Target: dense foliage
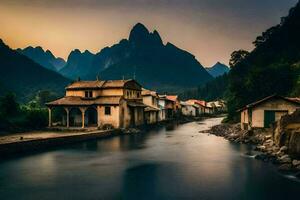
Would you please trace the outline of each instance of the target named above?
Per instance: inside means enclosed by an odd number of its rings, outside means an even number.
[[[8,93],[0,98],[0,132],[12,132],[25,131],[39,129],[43,128],[47,126],[48,118],[48,114],[46,106],[45,108],[45,103],[57,97],[51,93],[47,91],[40,91],[29,103],[21,105],[16,102],[16,96],[12,93]]]
[[[228,77],[229,81],[228,94],[228,103],[229,117],[234,118],[237,109],[249,103],[275,93],[280,95],[289,96],[296,96],[300,95],[299,90],[299,78],[300,44],[300,2],[295,7],[291,9],[289,15],[282,19],[281,23],[271,28],[266,31],[254,41],[255,48],[251,53],[242,52],[242,56],[235,56],[239,60],[235,62],[233,56],[233,67]]]
[[[283,18],[280,24],[270,28],[260,36],[252,43],[256,46],[252,52],[248,52],[244,50],[239,50],[232,53],[230,61],[230,65],[231,69],[228,75],[208,83],[204,86],[200,87],[196,93],[194,90],[194,96],[208,100],[215,98],[226,98],[228,107],[229,119],[232,120],[238,115],[236,111],[240,108],[252,102],[273,94],[277,94],[287,96],[300,96],[300,2],[295,7],[291,9],[288,16]]]
[[[180,96],[183,99],[192,99],[190,98],[198,99],[202,99],[208,101],[210,101],[220,99],[224,99],[226,95],[226,91],[228,83],[228,74],[224,74],[224,75],[217,77],[212,81],[209,82],[202,86],[200,86],[196,89],[188,90],[182,93]]]

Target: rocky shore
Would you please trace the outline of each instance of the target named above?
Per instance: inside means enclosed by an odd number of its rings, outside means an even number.
[[[273,137],[274,134],[273,129],[256,129],[248,131],[249,130],[241,130],[240,124],[221,124],[211,128],[208,132],[215,135],[226,138],[227,140],[238,143],[251,144],[255,146],[254,150],[260,153],[255,155],[255,159],[261,160],[265,162],[271,162],[277,166],[279,171],[281,172],[295,175],[298,178],[300,178],[300,159],[297,159],[298,157],[294,155],[289,155],[289,150],[287,146],[282,146],[280,147],[274,142]]]

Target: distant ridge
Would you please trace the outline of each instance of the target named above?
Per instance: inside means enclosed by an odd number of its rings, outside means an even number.
[[[135,78],[146,87],[152,89],[164,92],[169,91],[176,91],[196,87],[212,79],[212,77],[195,58],[192,54],[177,47],[170,43],[164,44],[157,30],[150,32],[142,23],[137,23],[131,30],[128,39],[123,39],[117,44],[110,47],[106,47],[94,55],[90,53],[82,53],[75,50],[77,55],[72,51],[68,59],[66,66],[60,72],[64,75],[71,78],[75,78],[79,76],[85,79],[94,79],[98,75],[104,79],[110,79]]]
[[[224,64],[223,64],[219,62],[216,63],[216,64],[209,68],[206,68],[206,69],[211,76],[216,77],[223,75],[226,73],[228,73],[230,70],[230,68]]]
[[[54,71],[58,71],[65,66],[66,63],[64,59],[57,57],[57,58],[53,55],[51,51],[48,50],[44,51],[44,50],[41,46],[35,47],[30,46],[23,49],[18,48],[17,51],[22,54],[28,57],[37,63],[46,68]]]

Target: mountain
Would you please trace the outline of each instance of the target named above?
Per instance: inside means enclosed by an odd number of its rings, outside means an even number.
[[[91,70],[92,62],[94,58],[95,55],[90,52],[87,50],[83,52],[80,52],[80,50],[76,49],[69,54],[67,61],[67,64],[58,72],[65,76],[74,79],[80,77],[87,77],[87,75]],[[94,79],[96,76],[92,78]]]
[[[216,77],[217,77],[229,72],[230,70],[231,69],[227,66],[219,62],[216,63],[216,64],[209,68],[206,68],[206,69],[211,76]]]
[[[64,67],[65,63],[64,59],[58,57],[57,59],[54,55],[53,55],[51,51],[48,50],[44,51],[42,47],[33,47],[29,46],[29,47],[22,49],[17,49],[18,52],[28,57],[34,61],[47,69],[54,70],[52,71],[57,71]]]
[[[162,92],[174,92],[188,88],[196,87],[212,79],[212,77],[195,58],[196,57],[188,52],[181,49],[170,43],[164,44],[159,34],[156,30],[151,33],[143,24],[138,23],[131,30],[128,39],[122,39],[118,44],[102,49],[98,54],[94,55],[91,63],[77,65],[76,72],[72,74],[72,67],[67,68],[72,65],[68,63],[64,69],[65,73],[63,74],[71,78],[79,76],[84,79],[94,79],[98,75],[104,79],[111,79],[134,78],[138,80],[143,86]]]
[[[48,90],[54,92],[59,95],[62,95],[64,91],[64,87],[71,81],[56,72],[46,69],[29,58],[21,54],[16,51],[11,49],[0,39],[0,74],[2,74],[0,77],[0,85],[1,91],[3,87],[7,91],[11,91],[16,93],[18,99],[24,102],[35,96],[38,91],[43,90]]]

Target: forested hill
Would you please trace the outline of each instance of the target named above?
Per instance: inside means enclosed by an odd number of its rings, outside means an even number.
[[[11,49],[0,39],[0,95],[3,95],[8,92],[12,92],[16,94],[18,100],[25,102],[29,100],[36,95],[37,91],[46,90],[62,95],[64,91],[64,87],[70,82],[70,80],[55,72],[51,70],[47,69],[43,67],[24,55],[21,54],[16,51]]]
[[[248,53],[244,51],[237,51],[232,54],[231,65],[233,66],[229,75],[228,101],[229,109],[231,116],[237,108],[264,97],[275,93],[288,96],[295,96],[300,95],[299,75],[300,61],[300,2],[296,6],[290,10],[289,15],[286,17],[282,18],[281,23],[267,30],[253,42],[255,48],[252,52]]]
[[[286,96],[300,96],[300,80],[299,76],[300,60],[300,2],[295,7],[291,9],[287,17],[283,17],[280,24],[270,28],[257,37],[253,44],[256,46],[252,52],[241,50],[233,52],[230,62],[231,69],[228,75],[221,77],[210,82],[205,85],[198,88],[198,91],[194,91],[194,95],[200,98],[209,99],[212,97],[217,98],[226,98],[228,102],[229,118],[235,116],[237,109],[247,104],[267,96],[275,93]]]

